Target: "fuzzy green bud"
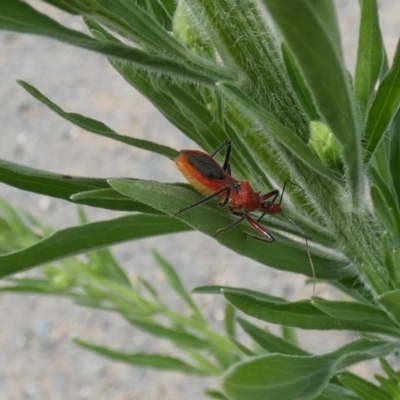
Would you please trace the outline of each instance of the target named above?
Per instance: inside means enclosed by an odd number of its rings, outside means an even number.
[[[214,53],[211,45],[196,27],[195,22],[184,2],[179,2],[174,15],[173,24],[173,35],[180,41],[197,54],[208,58],[212,58]]]
[[[342,163],[340,153],[340,149],[339,144],[335,138],[327,125],[319,121],[312,121],[310,125],[311,131],[311,137],[309,143],[311,147],[315,152],[321,160],[322,162],[331,167],[338,169],[342,169]]]

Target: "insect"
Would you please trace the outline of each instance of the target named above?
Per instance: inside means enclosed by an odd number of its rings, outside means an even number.
[[[297,185],[286,179],[278,202],[280,191],[276,189],[262,195],[254,191],[248,181],[239,181],[231,176],[230,160],[232,145],[230,140],[226,140],[210,155],[198,150],[182,150],[175,160],[176,165],[187,180],[197,191],[207,197],[176,212],[175,215],[183,212],[216,197],[220,198],[220,206],[228,206],[230,213],[238,219],[227,226],[217,230],[214,237],[234,227],[246,219],[249,223],[261,236],[252,233],[244,232],[245,237],[250,237],[271,244],[276,240],[272,235],[260,222],[266,214],[282,214],[301,232],[306,242],[307,252],[314,278],[315,286],[315,272],[305,233],[283,211],[281,205],[287,182]],[[225,158],[222,166],[217,163],[214,156],[226,146]],[[256,221],[248,214],[255,211],[262,211],[261,215]]]

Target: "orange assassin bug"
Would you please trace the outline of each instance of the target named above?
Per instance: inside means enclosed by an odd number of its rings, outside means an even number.
[[[234,227],[246,219],[255,230],[260,233],[261,237],[251,233],[243,232],[246,237],[250,237],[271,244],[276,240],[271,233],[260,223],[265,214],[282,214],[303,234],[306,244],[307,252],[314,278],[314,288],[315,286],[315,272],[314,267],[308,246],[308,242],[304,231],[291,220],[282,210],[281,203],[287,182],[292,183],[288,180],[285,181],[278,203],[277,201],[280,191],[276,189],[262,195],[253,190],[249,182],[237,180],[231,176],[230,160],[232,144],[230,140],[226,140],[210,155],[198,150],[182,150],[175,160],[177,167],[187,180],[195,189],[206,197],[195,203],[181,209],[174,214],[176,215],[216,197],[220,198],[220,207],[228,205],[230,213],[238,219],[227,226],[217,230],[214,237]],[[215,161],[214,156],[226,146],[225,158],[222,166]],[[254,211],[262,211],[261,215],[256,221],[248,214]]]

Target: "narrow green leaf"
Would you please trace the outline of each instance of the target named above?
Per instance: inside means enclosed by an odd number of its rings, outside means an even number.
[[[400,395],[400,392],[398,383],[384,378],[378,375],[374,376],[379,383],[380,383],[382,388],[394,399],[398,400]]]
[[[126,286],[131,288],[132,286],[129,278],[125,272],[121,267],[113,256],[109,249],[102,249],[94,252],[90,252],[87,256],[91,265],[92,265],[93,270],[99,272],[102,276],[106,277],[115,282]]]
[[[400,330],[394,326],[376,324],[372,321],[347,320],[333,317],[315,307],[311,302],[306,300],[289,303],[280,303],[264,299],[248,294],[230,289],[224,289],[222,292],[227,301],[244,313],[255,318],[275,324],[295,327],[305,329],[332,330],[348,330],[379,333],[399,336]]]
[[[397,384],[400,383],[400,376],[399,372],[396,372],[393,368],[385,359],[381,358],[379,361],[382,368],[384,370],[388,377],[388,379]]]
[[[391,343],[380,341],[371,341],[362,339],[351,343],[331,353],[319,356],[294,356],[275,354],[263,356],[237,364],[230,369],[224,377],[223,386],[225,391],[231,399],[238,400],[294,400],[310,400],[319,395],[332,377],[341,370],[359,362],[387,355],[400,347],[399,342]]]
[[[399,205],[397,201],[396,194],[393,194],[394,190],[392,183],[392,173],[388,170],[387,178],[383,178],[381,174],[377,172],[375,168],[370,168],[370,172],[372,179],[372,184],[378,188],[381,194],[385,201],[387,207],[389,207],[394,211],[396,218],[396,223],[400,225],[400,210]],[[380,152],[386,164],[388,163],[388,154],[385,152]]]
[[[196,351],[185,349],[183,349],[186,355],[190,357],[195,363],[195,367],[199,370],[205,375],[211,375],[220,376],[221,372],[221,367],[218,366],[214,363],[209,360],[210,355],[203,355],[200,351]]]
[[[369,304],[374,304],[375,300],[370,292],[365,290],[365,286],[358,277],[355,277],[332,282],[332,285],[344,293],[351,298],[355,300],[360,303]]]
[[[271,353],[277,353],[291,355],[297,355],[301,356],[308,355],[310,354],[308,352],[292,344],[286,340],[279,337],[270,333],[266,330],[262,329],[246,320],[238,317],[238,322],[246,333],[257,343],[264,349]]]
[[[234,307],[233,308],[231,304],[227,303],[225,307],[224,323],[225,331],[228,337],[233,338],[235,338],[236,334],[235,325],[236,320],[235,317],[236,315]]]
[[[31,246],[17,252],[3,255],[0,256],[0,277],[2,277],[26,270],[36,266],[104,247],[106,247],[129,240],[133,240],[156,235],[186,231],[189,228],[181,222],[167,217],[144,215],[140,215],[127,216],[110,220],[102,221],[64,229],[59,231]]]
[[[205,393],[207,396],[213,399],[222,400],[229,400],[228,398],[224,396],[221,392],[211,390],[207,390]]]
[[[380,309],[369,305],[354,302],[340,301],[330,301],[314,298],[312,300],[312,304],[322,311],[334,318],[339,319],[357,322],[367,322],[378,325],[385,326],[389,329],[397,329],[400,335],[400,330],[398,326],[396,326],[388,315]]]
[[[353,397],[355,396],[350,395],[348,391],[342,387],[338,385],[330,383],[328,383],[328,384],[324,389],[320,395],[315,398],[315,400],[361,400],[357,397]]]
[[[15,279],[7,279],[7,286],[2,286],[0,289],[3,292],[21,293],[40,294],[47,294],[56,295],[69,296],[68,291],[69,285],[57,285],[49,280],[45,279],[26,279],[19,278]]]
[[[400,249],[400,218],[397,213],[387,202],[380,189],[376,185],[371,185],[371,196],[373,203],[375,211],[380,220],[385,228],[390,234],[391,238],[398,249]]]
[[[169,1],[163,1],[158,0],[156,1],[147,1],[147,6],[149,14],[153,16],[163,28],[167,31],[172,31],[172,18],[174,14],[176,6],[173,2]]]
[[[355,75],[355,94],[364,114],[367,109],[370,100],[373,94],[375,85],[380,75],[384,57],[384,51],[381,31],[380,30],[378,15],[378,9],[376,0],[361,0],[361,16],[358,40],[358,48],[357,61]]]
[[[306,83],[305,84],[304,79],[295,62],[286,44],[283,42],[281,46],[284,63],[293,88],[302,106],[310,121],[316,121],[320,119],[318,112],[315,106],[311,95]]]
[[[228,82],[218,82],[217,85],[228,98],[232,100],[245,112],[253,119],[257,119],[265,126],[272,137],[284,146],[308,166],[318,173],[334,182],[338,182],[333,172],[322,163],[300,137],[280,123],[272,114],[262,108],[244,92],[237,86]]]
[[[387,138],[387,142],[390,142],[389,161],[386,156],[385,162],[389,164],[386,182],[392,182],[393,191],[396,195],[397,199],[397,202],[400,206],[400,174],[396,173],[400,170],[400,110],[399,110],[390,125],[390,138]],[[389,180],[388,178],[392,178]],[[379,146],[378,151],[379,153]]]
[[[391,289],[387,281],[387,277],[382,274],[378,275],[371,267],[371,265],[363,263],[359,265],[359,269],[366,282],[367,282],[372,290],[376,295],[381,295]]]
[[[247,232],[249,228],[246,224],[242,224],[236,228],[217,236],[218,241],[236,252],[247,256],[264,264],[278,269],[287,270],[312,276],[312,272],[304,245],[281,235],[273,230],[276,240],[273,245],[261,245],[257,240],[243,239],[243,227]],[[144,181],[132,181],[125,179],[109,179],[109,184],[116,190],[125,195],[135,199],[170,215],[174,214],[179,210],[186,206],[194,203],[201,199],[200,195],[183,187],[164,183]],[[229,225],[234,220],[226,210],[221,210],[217,201],[211,201],[180,214],[176,217],[194,228],[214,238],[217,229]],[[346,262],[330,259],[328,255],[309,249],[311,250],[317,277],[323,279],[338,279],[352,274]]]
[[[329,0],[319,1],[297,0],[294,8],[292,0],[262,0],[281,32],[302,73],[313,96],[314,102],[319,112],[341,145],[342,156],[346,169],[346,178],[348,189],[351,195],[352,203],[355,211],[362,209],[361,205],[365,203],[364,186],[364,177],[362,167],[361,128],[358,122],[358,115],[354,95],[351,89],[340,46],[340,37],[333,2]]]
[[[96,189],[110,189],[106,179],[79,177],[52,173],[31,168],[9,162],[4,160],[0,160],[0,181],[11,186],[24,190],[63,199],[70,201],[70,196],[76,193],[84,191],[88,191]]]
[[[380,303],[391,316],[395,322],[396,320],[399,325],[400,325],[400,306],[399,308],[400,300],[400,290],[398,289],[399,290],[395,290],[387,292],[381,295],[378,299]]]
[[[80,32],[69,29],[61,25],[52,19],[19,0],[2,0],[0,3],[0,29],[44,36],[62,41],[85,49],[90,50],[109,56],[120,58],[146,69],[173,75],[212,87],[217,80],[222,79],[229,79],[229,75],[224,68],[216,65],[212,66],[214,77],[210,78],[210,71],[206,71],[200,67],[196,69],[175,59],[148,53],[139,49],[127,46],[121,43],[112,43],[100,41],[92,38]]]
[[[339,379],[342,384],[349,389],[359,396],[363,400],[392,400],[392,397],[386,392],[377,386],[366,380],[356,375],[348,373],[344,373],[339,375]]]
[[[245,346],[237,340],[231,337],[230,339],[231,341],[244,355],[252,357],[255,356],[255,353],[251,350]]]
[[[149,12],[149,8],[141,6],[135,2],[129,2],[117,0],[110,2],[106,0],[95,0],[92,4],[83,2],[79,0],[70,0],[69,3],[72,3],[74,10],[83,16],[95,18],[106,26],[120,35],[140,45],[144,48],[150,49],[154,52],[163,52],[174,57],[180,56],[183,57],[187,56],[187,50],[171,35],[167,35],[165,30]],[[57,5],[60,0],[46,0],[47,2]]]
[[[85,130],[102,136],[107,137],[126,144],[162,155],[172,159],[176,158],[179,153],[175,150],[166,146],[151,142],[146,140],[133,138],[118,134],[103,123],[94,119],[74,113],[69,113],[63,110],[49,99],[43,95],[40,91],[31,85],[23,81],[19,80],[18,83],[34,97],[62,117]]]
[[[134,211],[143,213],[160,215],[161,212],[143,203],[133,201],[132,199],[121,194],[113,189],[109,188],[110,189],[98,189],[81,192],[72,195],[70,198],[74,203],[87,205],[121,211]]]
[[[392,287],[392,289],[399,289],[399,284],[400,284],[398,276],[396,274],[396,267],[393,258],[389,243],[388,233],[384,232],[382,235],[382,252],[384,264],[389,278],[389,283]]]
[[[225,286],[203,286],[192,289],[192,293],[199,294],[222,294],[222,290],[229,289],[233,290],[238,293],[242,293],[247,294],[270,301],[281,303],[287,303],[287,301],[283,298],[273,296],[263,293],[248,289],[244,288],[236,288]]]
[[[195,315],[200,321],[204,322],[203,318],[200,311],[188,292],[174,269],[156,250],[152,250],[152,254],[155,261],[158,266],[161,270],[170,286],[184,301],[188,305]]]
[[[377,148],[383,136],[400,107],[400,41],[399,41],[392,67],[383,79],[379,86],[375,97],[369,110],[368,116],[365,129],[365,139],[366,161],[368,162]]]
[[[196,349],[210,349],[210,344],[206,341],[197,337],[197,336],[175,329],[164,326],[154,321],[135,318],[127,315],[125,317],[131,325],[154,336],[163,338],[169,340],[179,346],[191,348]]]
[[[194,367],[176,358],[156,354],[134,353],[126,353],[110,349],[106,347],[94,345],[79,339],[74,339],[74,342],[85,349],[92,351],[116,361],[121,361],[136,366],[151,368],[162,370],[178,371],[185,374],[192,375],[202,375],[201,371]]]

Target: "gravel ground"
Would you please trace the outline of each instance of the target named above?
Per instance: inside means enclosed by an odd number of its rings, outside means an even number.
[[[36,168],[72,175],[107,177],[135,177],[165,181],[183,181],[173,164],[163,158],[85,132],[64,121],[27,94],[15,81],[21,79],[29,82],[65,109],[101,120],[121,134],[152,140],[177,148],[194,147],[149,102],[125,83],[103,58],[95,54],[52,41],[10,33],[0,32],[0,90],[1,158]],[[79,348],[70,341],[74,336],[129,351],[165,352],[173,355],[173,349],[166,343],[151,338],[128,326],[117,316],[73,306],[69,301],[51,298],[2,294],[0,298],[0,400],[17,399],[114,399],[157,400],[204,399],[203,388],[217,387],[216,381],[184,377],[179,374],[151,371],[109,361]],[[294,300],[310,297],[310,287],[303,288],[304,278],[295,275],[264,268],[219,246],[213,240],[198,233],[189,233],[144,240],[114,247],[115,254],[131,277],[139,274],[165,288],[163,277],[158,273],[148,250],[155,248],[175,266],[188,288],[208,284],[222,284],[249,287]],[[69,203],[22,191],[0,184],[0,196],[13,204],[22,206],[42,221],[57,229],[77,224],[76,207]],[[344,38],[343,43],[350,71],[354,69],[359,12],[357,1],[337,1]],[[380,2],[382,26],[390,60],[393,56],[400,31],[400,2],[386,0]],[[300,338],[304,346],[326,352],[347,341],[350,335],[332,332],[317,335],[306,331]],[[216,327],[221,325],[223,303],[215,296],[196,296],[197,301]],[[111,218],[118,213],[87,208],[91,221]],[[78,22],[53,9],[51,16],[71,27],[79,26]],[[317,285],[316,296],[326,296],[326,287]],[[367,374],[372,370],[361,364],[356,371]],[[174,293],[164,295],[170,302],[176,302]]]

